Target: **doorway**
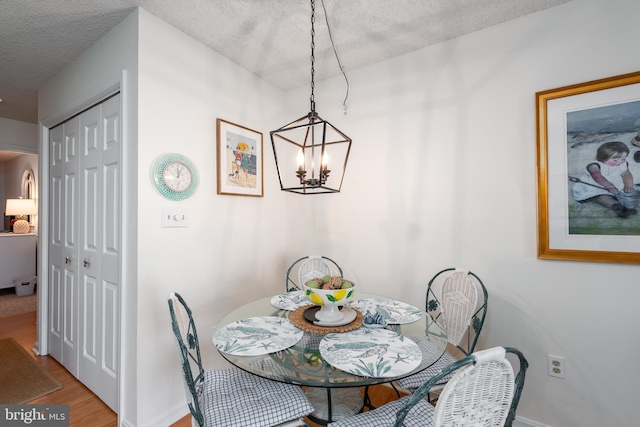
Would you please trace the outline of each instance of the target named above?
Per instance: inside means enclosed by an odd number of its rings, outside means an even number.
[[[13,147],[6,149],[0,143],[0,204],[3,214],[3,220],[0,229],[0,317],[19,314],[37,310],[36,278],[37,250],[37,217],[33,215],[28,216],[27,220],[31,227],[27,234],[17,235],[11,232],[11,220],[15,217],[6,215],[6,200],[22,198],[29,199],[37,199],[36,176],[34,172],[38,167],[38,155],[25,151],[18,151]],[[13,279],[17,277],[27,280],[27,285],[18,289]],[[25,177],[29,184],[25,187]]]
[[[6,199],[22,198],[37,199],[37,190],[36,186],[38,166],[38,154],[24,151],[5,150],[0,143],[0,204],[3,214],[3,227],[0,227],[0,231],[6,231],[10,229],[9,218],[4,213],[6,203]],[[29,218],[31,225],[35,226],[31,218]]]

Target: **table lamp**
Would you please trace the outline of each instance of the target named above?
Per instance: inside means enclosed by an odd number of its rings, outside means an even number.
[[[26,221],[27,215],[32,215],[38,213],[33,199],[24,199],[20,198],[18,199],[6,199],[6,206],[5,215],[10,216],[15,216],[16,220],[13,225],[13,233],[18,234],[24,234],[28,233],[30,229],[30,225],[28,221]]]

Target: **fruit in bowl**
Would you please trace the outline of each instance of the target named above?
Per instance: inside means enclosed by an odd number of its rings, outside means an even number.
[[[353,282],[346,280],[339,276],[326,276],[322,278],[316,278],[306,282],[304,286],[305,295],[310,302],[321,307],[315,315],[318,320],[323,321],[332,322],[341,320],[343,315],[338,308],[353,300],[355,293],[356,286]]]

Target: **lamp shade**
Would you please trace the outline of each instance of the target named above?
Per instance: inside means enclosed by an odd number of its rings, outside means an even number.
[[[33,199],[7,199],[6,204],[5,215],[9,216],[14,215],[30,215],[37,214],[37,209],[35,203]]]

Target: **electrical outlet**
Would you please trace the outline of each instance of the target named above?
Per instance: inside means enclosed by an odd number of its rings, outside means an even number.
[[[561,356],[548,355],[548,375],[550,376],[565,379],[565,358]]]

